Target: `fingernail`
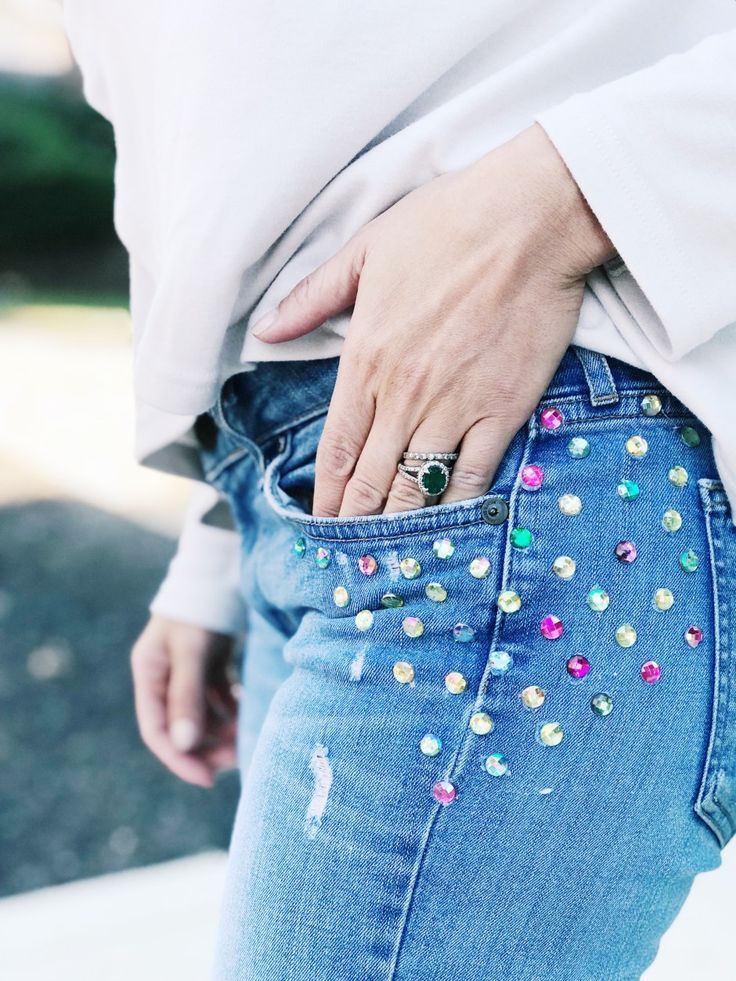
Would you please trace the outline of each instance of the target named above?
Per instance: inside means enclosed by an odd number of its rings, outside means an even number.
[[[196,745],[198,741],[198,728],[196,724],[193,720],[186,718],[181,718],[174,721],[169,728],[169,733],[171,741],[175,748],[181,752],[190,752]]]
[[[257,320],[252,329],[253,336],[260,337],[266,333],[272,327],[276,320],[278,315],[278,309],[273,309]]]

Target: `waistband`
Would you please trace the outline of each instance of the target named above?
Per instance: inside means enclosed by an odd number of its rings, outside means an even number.
[[[339,358],[303,361],[263,362],[229,377],[223,384],[217,401],[205,416],[200,416],[196,429],[202,445],[209,441],[208,431],[213,421],[220,428],[260,445],[287,429],[323,412],[328,408],[338,371]],[[540,401],[540,406],[562,402],[577,408],[581,415],[604,414],[627,416],[641,414],[640,400],[646,393],[660,396],[663,414],[678,417],[691,415],[686,407],[662,386],[652,374],[605,355],[571,345],[567,350]]]

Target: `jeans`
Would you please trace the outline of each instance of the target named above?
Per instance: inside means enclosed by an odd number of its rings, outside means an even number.
[[[650,375],[586,350],[569,348],[534,415],[512,440],[487,495],[394,515],[330,518],[311,516],[316,450],[336,374],[338,360],[263,365],[227,380],[211,413],[213,438],[200,450],[208,480],[230,499],[241,534],[243,586],[254,614],[245,657],[239,745],[244,784],[232,839],[216,974],[221,981],[448,981],[473,978],[596,981],[640,978],[699,872],[714,868],[736,828],[736,669],[733,601],[736,585],[736,535],[705,428]]]

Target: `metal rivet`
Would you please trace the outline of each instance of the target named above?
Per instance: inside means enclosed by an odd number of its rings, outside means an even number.
[[[499,525],[507,520],[509,511],[508,504],[502,497],[494,495],[483,502],[481,509],[481,515],[484,522],[490,525]]]

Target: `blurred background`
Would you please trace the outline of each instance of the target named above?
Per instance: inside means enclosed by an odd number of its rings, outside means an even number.
[[[0,977],[5,981],[145,981],[208,979],[227,845],[238,789],[235,774],[224,775],[212,793],[192,788],[171,777],[141,746],[134,723],[127,656],[172,553],[188,492],[187,482],[136,466],[133,455],[131,355],[127,309],[127,261],[112,228],[114,146],[110,126],[85,105],[64,36],[58,0],[0,0]],[[726,851],[724,868],[698,879],[683,913],[667,936],[646,981],[736,980],[730,945],[731,914],[736,898],[736,848]]]

